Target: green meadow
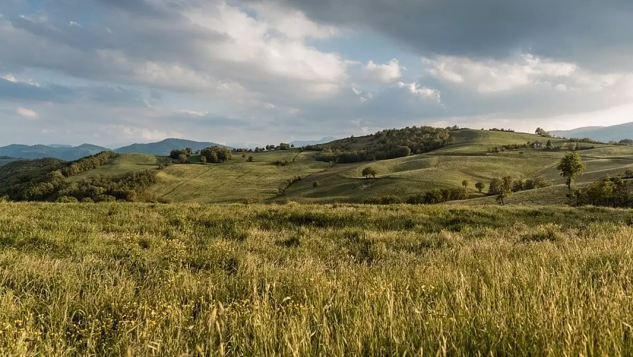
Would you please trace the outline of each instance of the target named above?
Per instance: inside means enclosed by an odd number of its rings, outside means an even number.
[[[601,208],[420,206],[320,205],[202,205],[2,203],[0,211],[0,354],[8,356],[276,356],[495,355],[518,356],[549,355],[633,355],[632,255],[633,245],[632,211]]]

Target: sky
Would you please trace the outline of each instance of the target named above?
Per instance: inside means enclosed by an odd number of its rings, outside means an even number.
[[[243,147],[282,142],[368,134],[382,129],[424,125],[481,128],[503,127],[532,133],[538,126],[550,130],[633,122],[633,1],[627,0],[344,0],[1,0],[0,9],[0,144],[81,144],[87,142],[111,147],[136,142],[151,142],[174,137]]]

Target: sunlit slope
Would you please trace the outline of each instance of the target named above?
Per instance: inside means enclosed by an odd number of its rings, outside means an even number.
[[[377,162],[346,165],[337,165],[328,171],[316,174],[294,185],[286,191],[286,198],[303,202],[333,202],[337,201],[354,202],[362,202],[368,199],[393,195],[404,198],[434,189],[461,187],[463,180],[469,181],[471,194],[477,193],[473,185],[479,181],[487,183],[494,178],[509,175],[518,178],[531,178],[541,175],[543,168],[555,164],[557,159],[553,157],[522,155],[514,155],[446,156],[427,154]],[[376,178],[365,179],[361,174],[364,167],[372,165],[378,173]],[[314,181],[318,181],[318,187],[313,187]]]
[[[483,130],[462,129],[451,133],[451,135],[454,139],[455,143],[444,148],[434,151],[435,154],[478,154],[503,145],[521,144],[538,141],[542,142],[546,142],[550,139],[554,145],[559,145],[567,141],[563,139],[546,138],[533,134],[510,132],[506,132]]]
[[[165,158],[146,154],[123,154],[113,158],[106,164],[97,168],[71,177],[67,179],[71,182],[79,182],[86,178],[98,175],[109,176],[121,176],[132,172],[139,171],[157,169],[161,163],[169,162],[169,160]]]
[[[280,188],[290,179],[297,176],[307,176],[324,170],[329,164],[312,160],[313,153],[307,152],[301,153],[297,150],[266,153],[251,154],[254,158],[254,162],[248,162],[247,157],[243,158],[239,155],[234,155],[233,160],[222,164],[201,164],[171,165],[159,173],[159,183],[152,187],[150,191],[160,197],[175,202],[217,203],[238,202],[243,200],[264,201],[274,198],[278,193]],[[289,161],[287,166],[275,165],[276,161]]]
[[[294,150],[259,153],[234,154],[233,159],[223,164],[201,164],[198,156],[192,157],[190,164],[172,164],[158,172],[158,183],[148,189],[152,194],[172,202],[221,203],[244,201],[273,202],[281,200],[292,200],[300,202],[364,202],[369,199],[396,196],[402,199],[434,189],[459,188],[466,179],[469,183],[468,192],[476,197],[475,183],[481,181],[487,185],[493,178],[506,176],[521,179],[543,176],[556,185],[565,183],[555,166],[567,151],[552,151],[524,149],[493,154],[489,150],[503,145],[522,144],[538,140],[544,142],[549,139],[530,134],[465,129],[453,132],[455,143],[436,151],[397,159],[349,164],[331,165],[314,160],[315,152]],[[633,167],[633,147],[601,145],[595,145],[596,149],[580,151],[588,171],[578,180],[579,184],[592,182],[606,175],[617,175]],[[170,162],[168,158],[142,154],[125,154],[112,159],[108,164],[68,179],[76,182],[95,175],[121,176],[130,172],[158,168],[161,163]],[[561,185],[561,191],[543,191],[516,194],[511,200],[555,204],[564,204],[566,193]],[[367,166],[373,166],[378,173],[375,179],[364,179],[360,173]],[[286,186],[288,181],[298,176],[304,178],[285,189],[285,195],[279,195],[279,189]],[[562,139],[551,139],[558,147],[566,142]],[[494,203],[494,199],[483,198],[480,203]],[[289,165],[283,166],[276,163],[287,161]],[[255,161],[247,162],[251,154]]]

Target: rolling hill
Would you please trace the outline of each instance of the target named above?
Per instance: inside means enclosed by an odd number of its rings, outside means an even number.
[[[166,139],[160,142],[144,144],[135,144],[117,149],[114,151],[122,154],[134,153],[155,155],[162,156],[167,156],[173,149],[180,150],[190,147],[195,152],[211,146],[223,146],[219,144],[210,142],[199,142],[181,139],[175,139]]]
[[[586,127],[565,131],[552,131],[551,134],[557,136],[571,138],[571,137],[578,138],[590,138],[594,140],[605,142],[614,141],[618,141],[626,139],[633,139],[633,122],[628,123],[612,126],[602,127],[598,126]]]
[[[115,156],[99,167],[65,178],[69,185],[110,177],[119,180],[131,174],[152,171],[156,178],[142,186],[154,201],[208,204],[215,203],[296,201],[302,203],[332,203],[339,202],[360,203],[386,197],[396,197],[402,200],[436,189],[461,189],[464,179],[470,183],[466,194],[472,199],[461,202],[467,204],[495,204],[494,198],[486,197],[474,188],[475,182],[483,182],[487,186],[491,179],[510,175],[515,179],[531,179],[542,176],[554,186],[516,193],[508,202],[512,204],[565,204],[567,191],[556,167],[562,156],[569,151],[569,140],[553,138],[551,142],[561,150],[549,150],[526,148],[526,142],[545,141],[542,137],[532,134],[463,129],[450,132],[451,140],[444,140],[444,145],[428,152],[384,160],[334,164],[317,159],[321,153],[317,151],[305,151],[298,149],[239,154],[235,152],[233,159],[221,164],[201,164],[199,156],[193,155],[189,164],[174,164],[166,157],[147,154],[122,154]],[[588,184],[606,175],[618,175],[633,167],[633,146],[593,144],[593,148],[579,151],[587,167],[586,173],[578,179],[578,185]],[[323,145],[329,148],[344,148],[364,151],[367,147],[374,148],[386,139],[380,135],[345,139]],[[377,172],[376,178],[366,179],[360,174],[366,166],[372,166]],[[520,150],[493,150],[514,145],[522,145]],[[397,145],[411,139],[398,134]]]
[[[85,144],[75,147],[70,147],[55,145],[56,146],[36,145],[31,146],[14,144],[0,148],[0,155],[16,158],[29,159],[55,158],[67,161],[73,161],[88,156],[96,154],[100,152],[110,150],[106,148],[89,144]]]

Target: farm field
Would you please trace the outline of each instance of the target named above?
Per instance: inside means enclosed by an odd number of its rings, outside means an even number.
[[[599,208],[419,206],[289,205],[202,205],[2,203],[0,213],[0,354],[8,356],[128,355],[137,356],[225,355],[229,356],[348,355],[632,355],[633,297],[630,287],[633,270],[632,211]]]

